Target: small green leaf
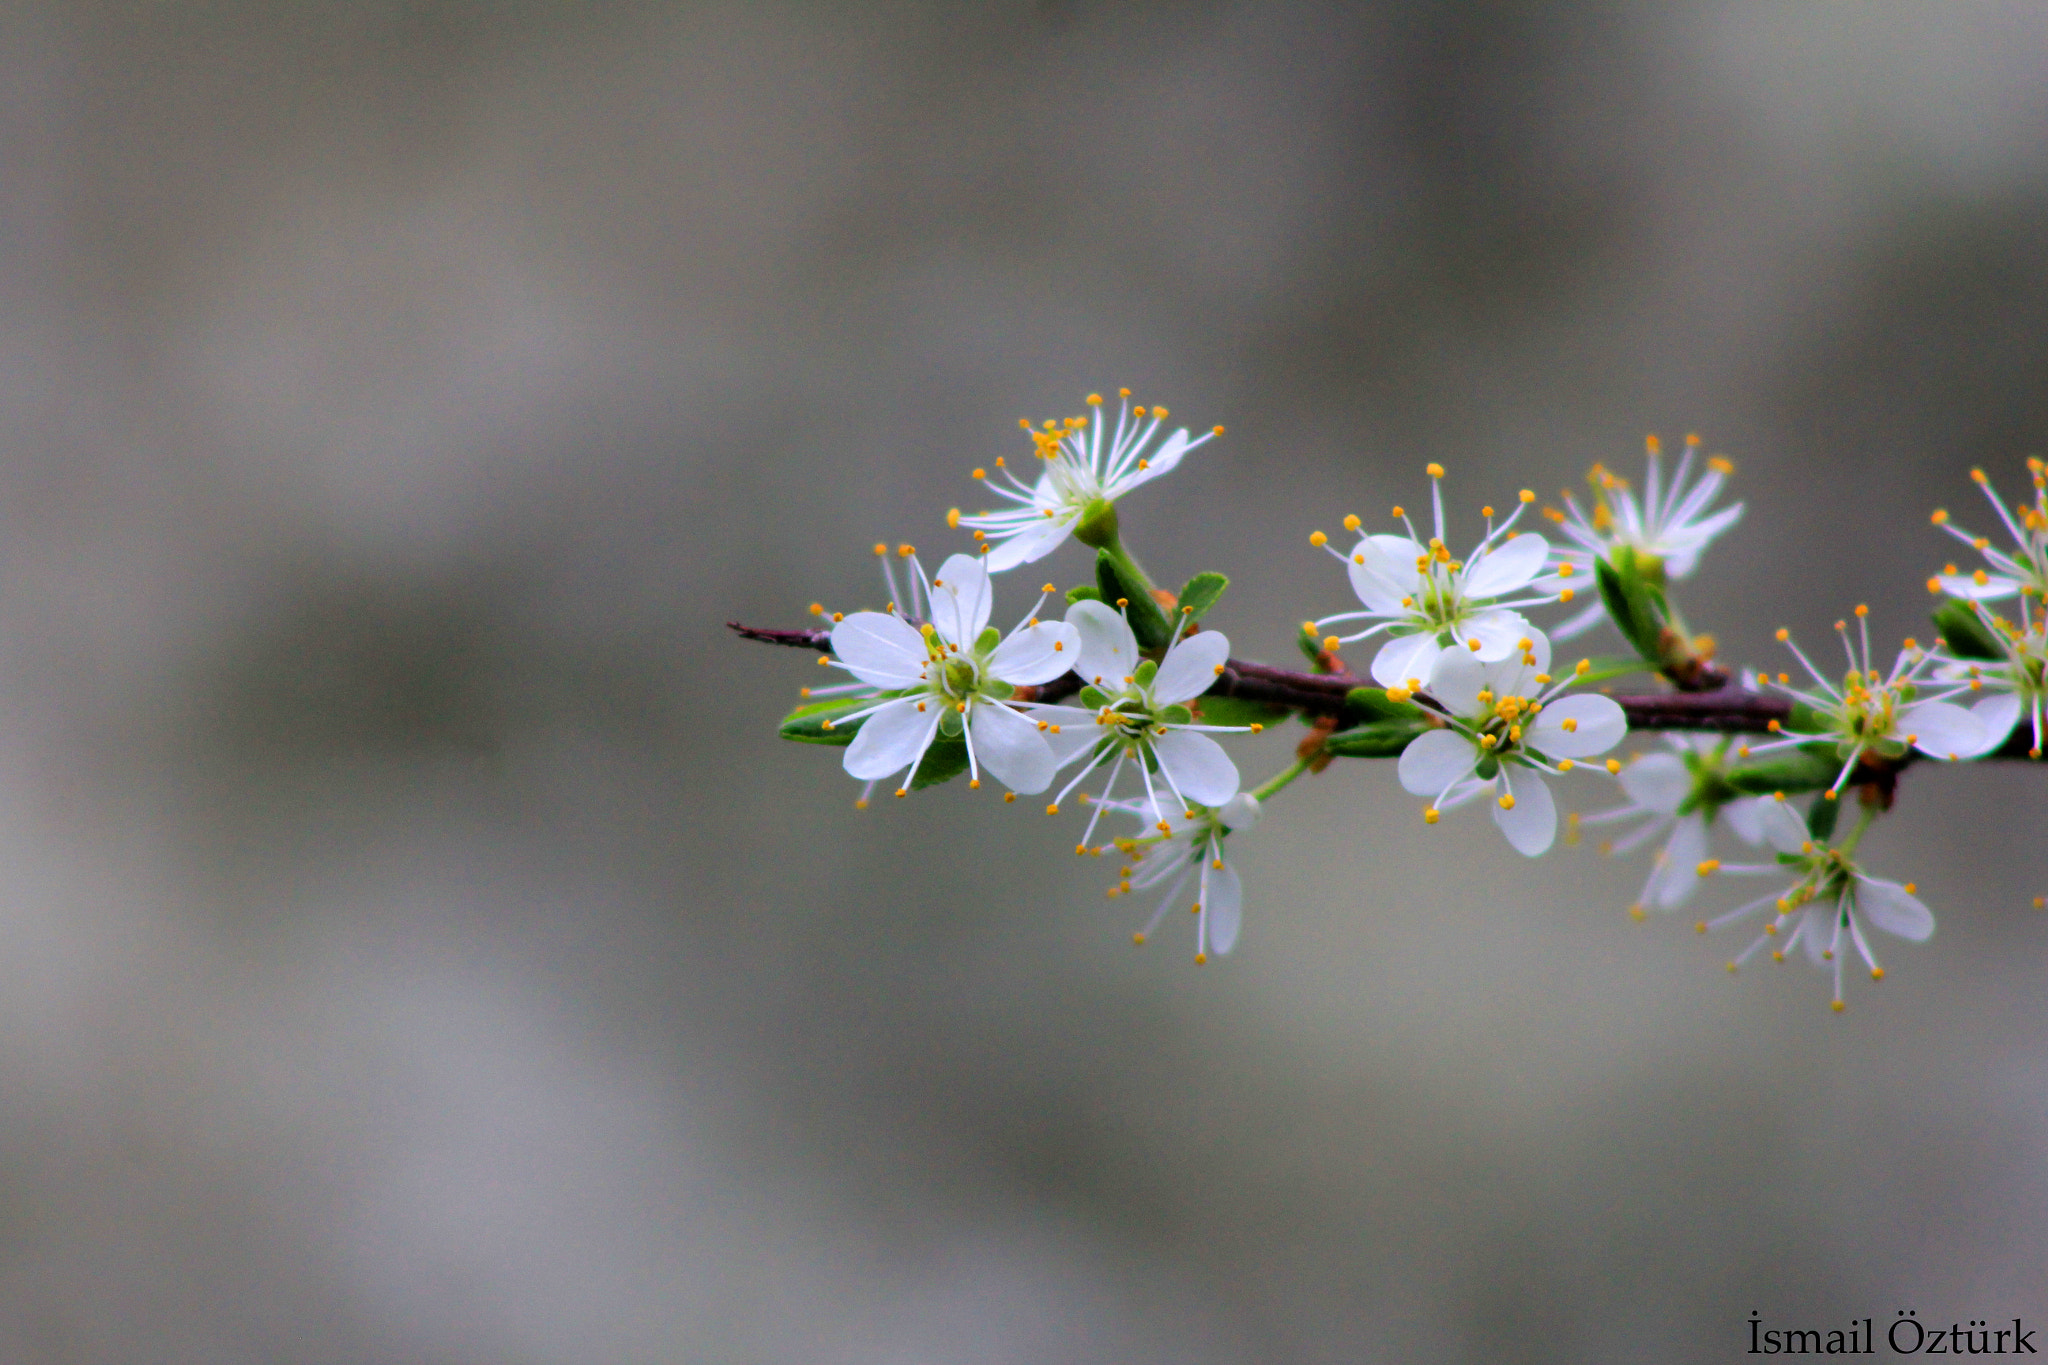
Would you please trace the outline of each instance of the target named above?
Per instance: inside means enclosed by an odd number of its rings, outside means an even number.
[[[1781,791],[1791,794],[1826,789],[1839,769],[1839,762],[1829,756],[1828,746],[1814,746],[1784,752],[1753,763],[1743,763],[1728,770],[1724,779],[1735,792],[1750,795],[1769,795]]]
[[[1933,623],[1952,653],[1961,658],[1980,660],[2002,660],[2006,655],[1970,604],[1956,599],[1949,599],[1933,612]]]
[[[1134,672],[1135,681],[1140,686],[1149,686],[1157,675],[1158,665],[1155,661],[1148,659],[1140,661]]]
[[[1320,670],[1320,640],[1306,632],[1297,632],[1294,637],[1298,646],[1309,662]]]
[[[974,651],[978,654],[987,654],[991,652],[1000,644],[1002,637],[1000,630],[993,626],[989,626],[984,628],[974,643]]]
[[[1828,845],[1834,831],[1842,802],[1839,798],[1831,800],[1824,794],[1815,797],[1808,810],[1807,825],[1809,833],[1817,845]]]
[[[1103,601],[1113,607],[1122,600],[1126,616],[1140,649],[1150,651],[1164,649],[1171,637],[1171,627],[1163,610],[1152,596],[1146,583],[1129,562],[1106,548],[1097,553],[1097,583]]]
[[[1195,704],[1201,723],[1227,726],[1272,725],[1292,715],[1290,709],[1265,703],[1215,695],[1205,695]]]
[[[1080,689],[1079,698],[1083,705],[1093,708],[1100,708],[1108,703],[1108,695],[1101,690],[1092,685],[1085,685]]]
[[[1334,733],[1325,739],[1324,748],[1331,754],[1348,757],[1385,758],[1398,756],[1415,737],[1430,727],[1419,717],[1413,720],[1381,720]]]
[[[962,739],[941,739],[933,741],[918,765],[916,775],[910,786],[910,790],[919,790],[946,782],[966,771],[968,767],[968,757],[966,745]]]
[[[1215,605],[1229,585],[1229,578],[1221,573],[1201,572],[1190,578],[1179,594],[1179,605],[1184,614],[1198,621]]]
[[[1177,704],[1166,706],[1159,714],[1160,720],[1166,724],[1176,726],[1184,726],[1192,723],[1193,717],[1189,707]]]
[[[1101,601],[1103,597],[1098,587],[1093,584],[1082,584],[1068,589],[1065,594],[1066,600],[1071,604],[1084,600]]]
[[[1390,699],[1385,689],[1377,687],[1360,687],[1351,689],[1345,696],[1345,713],[1356,713],[1368,723],[1389,720],[1412,721],[1422,716],[1422,708],[1411,702],[1396,702]]]
[[[810,703],[797,707],[781,722],[780,733],[783,738],[795,741],[839,747],[849,744],[864,722],[865,718],[834,725],[830,730],[824,727],[836,717],[873,705],[876,699],[872,697],[852,697]]]

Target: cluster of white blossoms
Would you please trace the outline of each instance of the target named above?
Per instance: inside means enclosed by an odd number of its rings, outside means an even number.
[[[1016,796],[1046,794],[1049,815],[1073,802],[1089,811],[1074,851],[1121,857],[1112,897],[1159,896],[1133,940],[1144,944],[1175,907],[1193,911],[1196,962],[1231,952],[1242,934],[1243,882],[1227,850],[1285,786],[1341,757],[1397,757],[1396,776],[1434,826],[1445,812],[1482,799],[1511,848],[1533,858],[1555,845],[1560,821],[1553,780],[1582,771],[1619,786],[1621,804],[1570,818],[1569,828],[1615,826],[1605,852],[1655,851],[1632,915],[1678,910],[1717,874],[1778,878],[1771,892],[1696,923],[1702,933],[1762,916],[1762,931],[1727,964],[1800,955],[1833,972],[1835,1009],[1850,956],[1882,979],[1872,933],[1923,942],[1935,925],[1916,888],[1867,873],[1858,849],[1911,763],[2041,754],[2048,735],[2048,465],[2030,459],[2034,499],[2011,508],[1974,472],[2012,544],[1970,534],[1938,510],[1933,521],[1982,556],[1981,568],[1947,567],[1927,582],[1940,601],[1930,648],[1909,638],[1887,666],[1873,654],[1867,607],[1836,623],[1845,667],[1826,670],[1778,630],[1809,678],[1714,666],[1711,641],[1686,632],[1669,592],[1743,515],[1743,504],[1717,505],[1733,467],[1691,437],[1668,475],[1653,437],[1640,487],[1596,464],[1590,500],[1546,510],[1560,542],[1518,525],[1537,497],[1523,489],[1504,518],[1485,506],[1478,538],[1454,550],[1439,465],[1430,464],[1430,535],[1395,506],[1396,533],[1366,534],[1359,516],[1344,517],[1348,549],[1316,530],[1309,542],[1341,561],[1357,605],[1304,623],[1310,674],[1233,661],[1228,638],[1202,623],[1229,580],[1197,573],[1177,595],[1156,587],[1123,546],[1116,502],[1223,432],[1168,428],[1166,408],[1134,404],[1123,390],[1112,422],[1095,394],[1080,415],[1024,426],[1036,473],[973,471],[1004,505],[946,519],[974,539],[928,577],[912,546],[876,546],[888,599],[885,609],[832,614],[829,632],[741,632],[816,647],[849,681],[806,691],[782,729],[791,738],[844,746],[843,768],[864,785],[858,805],[884,784],[898,796],[964,775],[973,789],[988,775]],[[991,624],[1001,574],[1045,559],[1071,540],[1095,553],[1094,580],[1068,590],[1059,616],[1045,615],[1052,582],[1006,632]],[[1290,715],[1309,725],[1287,767],[1251,788],[1219,738],[1257,733]],[[1580,635],[1605,618],[1633,653],[1553,666],[1553,640]],[[1662,675],[1677,691],[1616,698],[1601,684],[1630,672]],[[1618,751],[1632,728],[1662,731],[1666,750],[1624,759]],[[1768,861],[1724,862],[1714,851],[1722,827],[1738,845],[1767,852]],[[1351,674],[1344,649],[1372,640],[1367,678]]]

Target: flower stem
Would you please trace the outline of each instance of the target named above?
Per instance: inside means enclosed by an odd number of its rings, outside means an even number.
[[[1287,786],[1310,769],[1311,763],[1309,759],[1297,758],[1295,761],[1249,793],[1255,799],[1262,803]]]

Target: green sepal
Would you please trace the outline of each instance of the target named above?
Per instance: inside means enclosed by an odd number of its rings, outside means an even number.
[[[1474,766],[1474,775],[1482,780],[1491,780],[1498,775],[1500,766],[1499,759],[1489,754],[1481,757]]]
[[[1806,822],[1809,833],[1816,844],[1824,846],[1830,842],[1835,828],[1842,802],[1839,798],[1831,800],[1823,793],[1815,797],[1809,808]]]
[[[1113,502],[1099,498],[1083,510],[1072,531],[1074,538],[1082,544],[1099,549],[1113,547],[1119,543],[1119,521]]]
[[[1412,720],[1379,720],[1334,733],[1324,740],[1323,747],[1329,753],[1343,757],[1382,758],[1395,757],[1402,753],[1414,738],[1428,729],[1427,722],[1418,717]]]
[[[1229,577],[1219,573],[1201,572],[1190,578],[1180,592],[1178,601],[1182,613],[1197,621],[1214,606],[1230,583]]]
[[[916,775],[910,785],[910,790],[919,790],[946,782],[967,771],[969,765],[967,748],[964,740],[956,738],[938,738],[928,747],[917,767]]]
[[[1346,713],[1361,716],[1366,723],[1393,720],[1408,722],[1418,719],[1424,714],[1422,708],[1412,702],[1396,702],[1390,699],[1385,689],[1377,687],[1357,687],[1346,693],[1344,709]]]
[[[1102,690],[1092,685],[1086,685],[1081,688],[1078,699],[1085,705],[1091,708],[1100,708],[1108,703],[1109,698]]]
[[[943,705],[938,724],[938,735],[943,738],[959,738],[964,730],[964,718],[950,703]]]
[[[1171,638],[1172,629],[1163,610],[1152,596],[1149,587],[1128,560],[1107,549],[1098,551],[1096,568],[1101,600],[1113,606],[1120,600],[1126,604],[1123,609],[1140,650],[1154,651],[1164,649]]]
[[[1093,584],[1083,584],[1074,586],[1066,591],[1065,598],[1070,605],[1084,600],[1101,601],[1103,597],[1098,587]]]
[[[864,722],[866,717],[843,724],[836,724],[832,730],[824,729],[824,723],[840,715],[866,708],[878,700],[871,696],[842,698],[810,703],[800,706],[787,715],[780,724],[780,737],[793,741],[839,747],[849,744]]]
[[[1183,726],[1191,724],[1193,720],[1192,712],[1186,706],[1176,704],[1165,707],[1159,714],[1159,719],[1166,724],[1176,726]]]
[[[1789,716],[1782,728],[1800,734],[1825,733],[1832,728],[1832,722],[1809,704],[1795,699],[1792,704]]]
[[[1139,662],[1134,671],[1133,678],[1138,686],[1149,686],[1157,675],[1158,665],[1154,660],[1144,659]]]
[[[1266,703],[1225,696],[1205,695],[1196,701],[1196,708],[1202,723],[1227,726],[1272,725],[1292,715],[1291,709]]]
[[[1318,671],[1322,671],[1321,662],[1320,639],[1312,636],[1306,632],[1297,632],[1294,637],[1297,644],[1303,654]]]
[[[1595,574],[1602,600],[1619,631],[1653,667],[1662,667],[1663,636],[1671,614],[1663,589],[1642,571],[1633,552],[1622,546],[1613,551],[1614,563],[1605,558],[1595,560]]]
[[[1945,602],[1932,613],[1933,623],[1951,652],[1959,658],[1990,661],[2003,660],[2007,655],[1968,603],[1952,598]]]
[[[980,684],[980,690],[983,695],[996,700],[1008,700],[1015,695],[1015,686],[997,679],[989,679]]]
[[[975,641],[972,650],[977,654],[984,655],[993,651],[1001,642],[1002,634],[995,626],[989,626],[984,628]]]
[[[1743,763],[1726,771],[1725,781],[1736,793],[1746,795],[1771,795],[1781,791],[1788,793],[1823,790],[1831,783],[1840,765],[1818,746],[1787,751],[1753,763]]]

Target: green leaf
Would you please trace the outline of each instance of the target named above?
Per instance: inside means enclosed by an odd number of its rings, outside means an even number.
[[[916,775],[910,786],[910,790],[919,790],[946,782],[967,771],[969,765],[966,745],[963,739],[942,739],[932,742],[918,765]]]
[[[1127,560],[1107,549],[1097,552],[1097,583],[1103,601],[1113,607],[1122,600],[1126,616],[1140,649],[1150,651],[1164,649],[1171,638],[1171,627],[1163,610],[1151,595],[1148,586]]]
[[[1809,833],[1817,845],[1827,845],[1831,839],[1842,803],[1840,799],[1830,800],[1824,793],[1815,797],[1809,808],[1806,822]]]
[[[1952,653],[1961,658],[1980,660],[2002,660],[2007,656],[1969,603],[1956,599],[1949,599],[1933,612],[1933,623]]]
[[[874,704],[875,697],[849,697],[810,703],[797,707],[780,724],[780,736],[793,741],[842,747],[850,743],[864,722],[864,718],[825,729],[825,723],[839,716]]]
[[[1595,571],[1602,599],[1619,630],[1645,660],[1657,667],[1662,667],[1663,634],[1671,616],[1663,588],[1646,574],[1633,553],[1624,547],[1613,552],[1611,563],[1607,557],[1595,561]]]
[[[1215,605],[1231,582],[1224,574],[1203,571],[1190,578],[1179,593],[1179,605],[1183,613],[1198,621]]]
[[[1738,793],[1748,795],[1769,795],[1781,791],[1788,793],[1825,790],[1839,770],[1839,762],[1830,756],[1831,746],[1813,746],[1784,752],[1752,763],[1743,763],[1728,770],[1724,777],[1728,785]]]
[[[1427,722],[1418,717],[1412,720],[1381,720],[1334,733],[1324,740],[1324,749],[1337,756],[1369,758],[1386,758],[1398,756],[1415,737],[1429,728]]]
[[[1205,695],[1197,700],[1195,708],[1201,722],[1206,724],[1232,726],[1259,725],[1272,725],[1289,717],[1292,713],[1289,709],[1265,703],[1215,695]]]
[[[1098,601],[1102,600],[1101,592],[1095,584],[1083,584],[1068,589],[1065,594],[1066,600],[1071,604],[1086,600]]]
[[[1412,702],[1395,702],[1389,698],[1385,689],[1377,687],[1357,687],[1346,693],[1345,710],[1347,714],[1356,713],[1367,723],[1391,720],[1411,721],[1421,718],[1423,709]]]
[[[1311,664],[1321,670],[1320,647],[1320,639],[1302,631],[1295,634],[1294,638],[1301,651]]]

